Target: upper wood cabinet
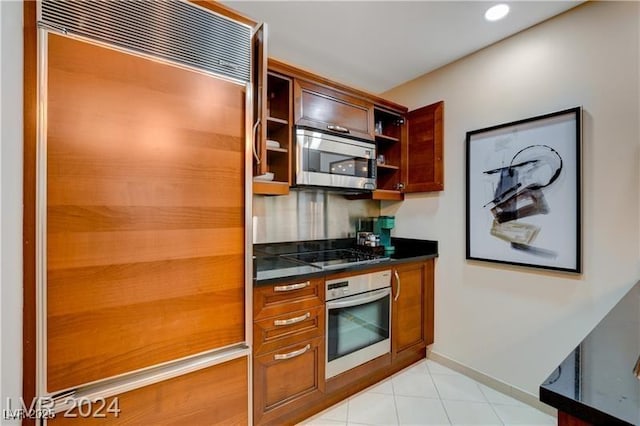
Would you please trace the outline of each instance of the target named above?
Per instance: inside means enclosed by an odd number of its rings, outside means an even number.
[[[276,73],[268,72],[266,80],[266,99],[264,111],[264,132],[260,132],[256,143],[262,164],[261,173],[273,173],[273,179],[269,181],[254,180],[253,188],[255,194],[272,195],[283,195],[288,194],[292,181],[291,159],[293,146],[292,139],[292,79]]]
[[[294,86],[294,113],[296,125],[302,125],[342,134],[346,134],[371,140],[374,140],[373,121],[373,103],[355,96],[301,79],[295,79]]]
[[[380,106],[376,106],[374,110],[375,124],[375,137],[377,149],[377,189],[372,195],[374,199],[388,199],[395,200],[402,199],[403,195],[401,190],[404,179],[402,166],[404,162],[403,155],[405,151],[403,137],[405,133],[405,122],[404,111],[396,111],[384,108]]]
[[[442,101],[408,112],[376,105],[374,112],[375,122],[375,133],[378,157],[378,172],[377,189],[371,196],[376,199],[403,200],[403,193],[439,191],[443,189],[443,118],[444,102]]]
[[[406,107],[364,92],[350,88],[311,73],[274,60],[268,59],[268,72],[264,72],[265,90],[256,87],[259,98],[257,112],[265,126],[256,126],[256,175],[270,171],[275,174],[273,182],[253,182],[254,194],[279,195],[287,194],[293,181],[294,146],[293,125],[299,125],[375,141],[379,160],[377,166],[377,189],[371,193],[355,195],[349,198],[369,198],[381,200],[402,200],[405,193],[439,191],[444,190],[443,173],[443,125],[444,101],[409,111]],[[267,140],[277,142],[278,146],[267,147]]]
[[[404,193],[419,192],[440,191],[444,189],[443,176],[443,121],[444,101],[436,103],[411,111],[407,115],[407,135],[402,167],[403,173]]]
[[[253,56],[254,60],[253,73],[254,96],[253,111],[253,148],[254,160],[253,175],[258,178],[253,181],[253,193],[267,195],[283,195],[288,194],[291,182],[292,114],[292,79],[288,77],[269,71],[266,46],[267,34],[267,29],[264,24],[254,33]],[[264,179],[268,173],[274,174],[271,180]]]
[[[266,24],[262,24],[254,33],[252,43],[252,58],[253,62],[252,67],[253,103],[252,107],[253,123],[253,154],[254,152],[253,172],[254,176],[265,174],[268,170],[266,159],[266,121],[267,115],[265,106],[267,97],[267,29]]]

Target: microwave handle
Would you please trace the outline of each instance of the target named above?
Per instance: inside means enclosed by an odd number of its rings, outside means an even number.
[[[327,129],[333,131],[344,133],[350,133],[350,131],[348,128],[337,125],[327,125]]]
[[[341,300],[335,301],[331,301],[326,303],[327,309],[331,309],[351,307],[379,300],[389,295],[390,293],[390,288],[387,288],[379,290],[370,293],[363,297],[359,297],[353,300],[352,297],[347,297]]]
[[[370,178],[375,179],[377,178],[377,163],[376,158],[374,158],[368,160],[368,165],[370,172]]]

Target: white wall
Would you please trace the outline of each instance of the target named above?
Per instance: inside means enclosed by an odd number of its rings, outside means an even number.
[[[22,1],[0,1],[0,187],[0,321],[0,375],[1,379],[0,398],[0,408],[5,408],[6,397],[11,397],[16,403],[22,394],[21,386],[22,378],[22,167],[23,161],[22,152]],[[16,421],[11,422],[0,420],[2,424],[20,424]]]
[[[636,2],[589,2],[559,16],[388,92],[384,96],[413,108],[443,99],[445,103],[445,191],[438,194],[415,194],[401,203],[384,203],[382,213],[396,215],[396,236],[436,239],[440,245],[440,256],[436,265],[436,330],[434,351],[522,390],[537,395],[539,385],[640,276],[640,218],[639,45],[640,4]],[[574,275],[487,263],[465,261],[465,136],[468,131],[581,105],[583,109],[583,275]]]

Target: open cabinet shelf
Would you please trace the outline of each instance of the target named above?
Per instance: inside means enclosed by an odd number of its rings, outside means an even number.
[[[391,136],[389,136],[382,134],[375,134],[376,142],[389,142],[391,143],[400,142],[400,138]]]
[[[287,195],[291,184],[291,158],[292,136],[291,118],[292,114],[292,79],[270,71],[266,74],[266,98],[264,116],[266,125],[260,141],[260,156],[262,160],[261,173],[270,172],[274,174],[274,181],[253,181],[253,193],[263,195]],[[270,140],[277,142],[280,146],[270,146],[266,143]]]
[[[377,182],[377,189],[372,195],[372,199],[381,199],[385,200],[392,199],[403,200],[403,195],[400,189],[400,184],[402,180],[402,173],[401,169],[402,159],[402,143],[403,127],[405,120],[401,112],[392,111],[376,106],[374,109],[374,117],[376,133],[375,138],[378,158],[383,157],[383,162],[377,164],[378,175]]]
[[[290,122],[287,120],[278,118],[269,116],[271,117],[267,117],[267,121],[269,124],[273,124],[286,125]]]
[[[282,148],[271,147],[267,146],[267,149],[266,147],[268,154],[269,152],[280,153],[287,153],[289,152],[288,149]]]

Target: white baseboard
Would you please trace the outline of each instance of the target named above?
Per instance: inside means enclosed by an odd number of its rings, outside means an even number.
[[[438,353],[428,348],[427,353],[427,358],[464,375],[497,391],[509,396],[523,403],[533,407],[552,416],[557,417],[557,410],[550,406],[541,402],[536,395],[530,393],[501,381]]]

